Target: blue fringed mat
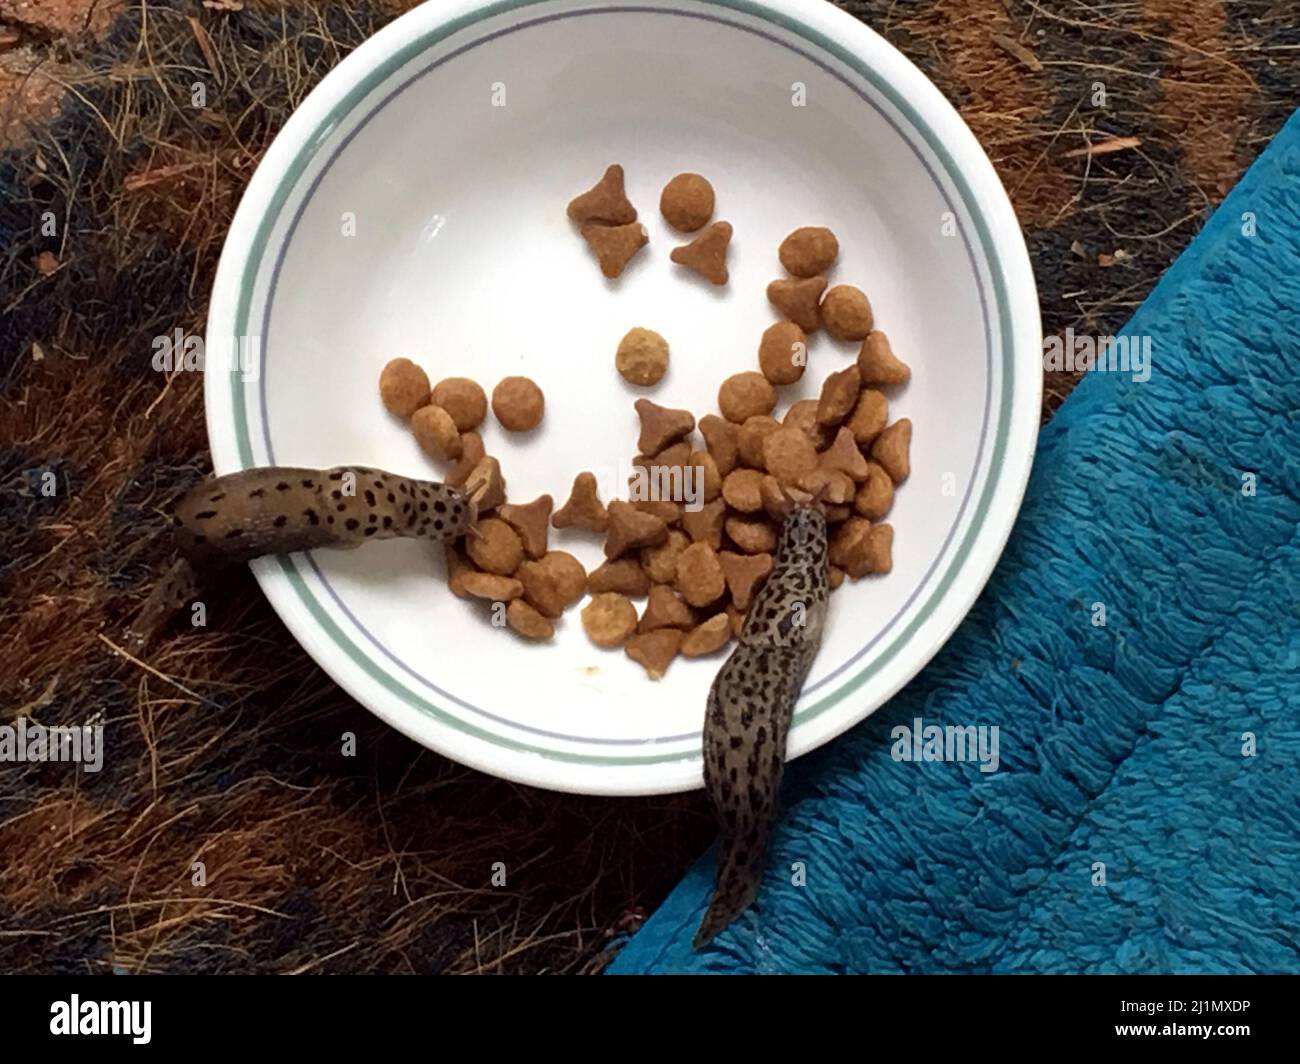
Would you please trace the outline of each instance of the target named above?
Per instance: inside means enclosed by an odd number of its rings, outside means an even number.
[[[1044,431],[1022,515],[997,571],[968,619],[930,667],[884,709],[829,747],[792,765],[760,901],[707,950],[695,955],[689,946],[712,884],[713,854],[701,860],[614,962],[613,972],[1300,972],[1300,262],[1300,116],[1297,112],[1134,316],[1125,334],[1152,337],[1152,374],[1145,384],[1118,373],[1090,373]],[[999,771],[983,774],[976,763],[894,760],[892,728],[923,724],[999,726]]]

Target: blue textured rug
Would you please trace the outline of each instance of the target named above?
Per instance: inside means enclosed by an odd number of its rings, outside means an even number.
[[[700,955],[689,947],[712,884],[713,854],[706,855],[614,962],[612,972],[1300,972],[1300,344],[1300,116],[1297,112],[1134,316],[1125,334],[1152,337],[1152,376],[1143,384],[1117,373],[1090,373],[1043,432],[1025,507],[997,571],[967,621],[926,671],[879,713],[838,741],[792,766],[760,900]],[[970,762],[896,760],[890,749],[917,717],[927,725],[998,725],[1000,767],[989,774]]]

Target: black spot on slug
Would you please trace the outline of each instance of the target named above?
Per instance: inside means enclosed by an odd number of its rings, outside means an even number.
[[[376,505],[376,498],[372,490],[366,489],[365,496],[366,502],[368,506],[373,507]]]
[[[331,492],[331,499],[338,500],[342,498],[341,491],[336,489]]]
[[[435,530],[439,532],[443,531],[444,527],[444,521],[440,519],[434,520],[434,526]]]
[[[440,500],[434,503],[434,510],[439,513],[445,513],[447,508],[446,503]]]
[[[262,497],[265,493],[264,489],[258,488],[250,492],[248,496],[250,498],[258,498]]]
[[[348,531],[355,531],[359,526],[359,521],[355,518],[350,518],[345,522],[345,526]]]
[[[317,513],[314,509],[309,508],[303,511],[304,514],[312,525],[316,526],[320,524],[320,519]]]
[[[383,519],[383,527],[387,529],[391,528],[393,524],[393,518],[389,515],[385,515]]]
[[[211,497],[209,501],[213,503],[219,502],[226,497],[226,493],[223,492],[218,494]]]
[[[287,523],[287,518],[285,515],[281,515],[276,517],[273,523],[275,527],[280,528],[284,527]]]
[[[195,520],[207,520],[216,516],[216,511],[212,510],[207,510],[195,514]]]
[[[224,538],[229,539],[238,538],[244,534],[244,530],[240,528],[230,530],[226,533]]]
[[[310,479],[303,479],[301,483],[302,483],[302,487],[310,489],[315,487],[314,481]]]
[[[289,483],[281,481],[276,484],[276,491],[286,491],[290,489]]]
[[[376,533],[379,530],[375,527],[369,527],[365,529],[364,536],[370,536]]]
[[[394,493],[390,492],[387,495],[387,502],[390,504],[395,504],[396,500]]]

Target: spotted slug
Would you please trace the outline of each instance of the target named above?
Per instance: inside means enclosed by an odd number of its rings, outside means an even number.
[[[402,537],[454,540],[471,530],[475,509],[465,494],[452,487],[360,466],[341,466],[326,470],[276,467],[250,469],[200,483],[174,506],[171,538],[180,557],[158,583],[132,625],[128,639],[137,646],[146,645],[180,608],[197,596],[203,582],[221,569],[262,556],[326,547],[351,549],[371,539]]]
[[[823,512],[814,505],[795,508],[784,518],[772,571],[751,606],[736,647],[716,676],[708,697],[703,735],[705,784],[720,827],[720,848],[713,896],[693,943],[701,949],[748,907],[758,893],[765,853],[775,814],[788,732],[795,705],[821,643],[829,593],[827,526]]]

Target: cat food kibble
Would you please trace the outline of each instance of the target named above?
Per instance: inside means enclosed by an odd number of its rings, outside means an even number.
[[[887,514],[892,506],[894,490],[893,482],[888,473],[876,462],[867,462],[868,472],[857,492],[854,501],[854,511],[861,516],[873,520],[879,520]]]
[[[845,424],[851,431],[857,444],[861,447],[869,446],[885,427],[888,417],[888,401],[883,393],[872,388],[864,387],[859,394],[857,401]]]
[[[685,637],[685,633],[676,628],[662,628],[637,634],[627,639],[624,649],[628,657],[642,666],[651,680],[658,680],[662,678],[672,661],[676,657]]]
[[[808,333],[816,331],[822,323],[821,299],[827,283],[823,276],[817,275],[809,278],[782,279],[771,282],[767,288],[767,298],[784,316]]]
[[[777,533],[773,522],[761,516],[738,516],[727,519],[724,526],[725,533],[741,551],[751,554],[769,553],[775,550],[777,543]]]
[[[719,498],[695,511],[684,511],[682,518],[682,528],[694,543],[706,543],[716,550],[721,546],[723,527],[727,514],[727,506],[723,499]]]
[[[744,513],[754,513],[762,509],[761,485],[764,474],[759,470],[748,468],[737,468],[724,479],[722,486],[722,496],[728,506],[737,511]]]
[[[699,428],[720,475],[724,477],[734,469],[737,459],[737,426],[726,419],[710,413],[699,420]]]
[[[470,431],[461,434],[462,451],[460,457],[450,466],[444,479],[447,484],[454,487],[463,487],[486,454],[482,439],[478,432]]]
[[[691,539],[685,531],[671,528],[663,544],[641,548],[641,565],[649,579],[656,584],[670,584],[675,580],[678,559],[683,550],[690,544]]]
[[[910,368],[895,356],[885,333],[875,330],[868,335],[863,343],[858,356],[858,364],[862,385],[867,386],[897,386],[906,384],[910,379]]]
[[[589,190],[574,198],[568,205],[567,214],[571,220],[580,224],[595,223],[608,226],[618,226],[636,222],[637,212],[625,195],[625,177],[622,165],[614,164],[608,167],[599,182]]]
[[[733,230],[730,222],[720,221],[711,225],[689,244],[673,249],[670,256],[673,262],[691,269],[715,285],[724,285],[728,282],[727,253]]]
[[[495,508],[505,502],[505,482],[497,458],[486,456],[479,461],[466,480],[464,489],[480,514]]]
[[[860,390],[859,372],[855,364],[843,370],[829,375],[824,383],[819,400],[817,419],[820,424],[834,428],[845,419],[857,403]]]
[[[498,507],[497,515],[511,525],[519,535],[527,555],[532,559],[541,558],[547,551],[549,524],[553,503],[551,496],[544,494],[530,504],[505,504]]]
[[[471,596],[492,601],[509,601],[520,597],[524,591],[520,581],[512,577],[479,571],[470,571],[461,577],[460,586]]]
[[[618,345],[615,361],[617,371],[627,382],[643,387],[657,384],[667,372],[669,357],[668,345],[661,335],[649,329],[635,327],[626,334]]]
[[[579,528],[598,533],[606,532],[609,522],[608,513],[599,498],[596,478],[591,472],[582,472],[575,478],[568,502],[551,516],[551,523],[556,529]]]
[[[715,652],[727,644],[731,638],[731,621],[725,612],[716,614],[688,633],[681,646],[681,653],[687,657],[701,657]]]
[[[837,285],[826,292],[821,304],[821,318],[829,333],[837,339],[859,341],[865,339],[872,330],[873,317],[869,300],[861,290],[851,285]]]
[[[492,394],[492,411],[502,426],[510,431],[525,432],[536,428],[544,417],[544,398],[541,389],[530,378],[519,376],[505,377],[498,383]]]
[[[388,362],[381,371],[379,384],[381,399],[389,411],[407,420],[419,409],[429,403],[430,391],[429,380],[424,370],[406,358],[400,357]]]
[[[782,427],[766,437],[764,444],[764,465],[768,472],[782,482],[796,484],[806,475],[818,467],[818,456],[812,441],[798,429]]]
[[[582,624],[590,639],[599,646],[606,647],[619,646],[634,633],[638,620],[635,607],[626,596],[612,592],[595,595],[581,611]]]
[[[553,621],[522,599],[515,599],[508,604],[506,611],[506,622],[512,630],[529,639],[543,641],[551,639],[555,631]]]
[[[766,413],[747,418],[737,431],[737,447],[739,460],[742,465],[755,469],[763,469],[763,445],[767,436],[781,427],[781,423]]]
[[[638,632],[645,632],[664,627],[673,627],[687,630],[695,627],[697,621],[693,609],[677,595],[670,587],[663,585],[656,585],[650,588],[646,607],[638,624]]]
[[[871,448],[870,457],[887,472],[895,484],[901,483],[910,474],[910,455],[911,423],[909,419],[903,418],[886,428],[876,439]]]
[[[778,253],[783,266],[792,276],[806,278],[826,274],[838,255],[839,246],[837,238],[829,229],[822,227],[801,227],[790,233],[781,244]]]
[[[616,558],[631,548],[659,545],[667,539],[668,529],[666,522],[654,515],[640,510],[630,503],[620,500],[614,500],[608,506],[609,525],[604,550],[607,558]]]
[[[581,564],[574,556],[563,551],[550,551],[539,560],[523,562],[516,574],[523,587],[523,598],[547,617],[558,618],[568,606],[579,600],[586,592],[587,575]]]
[[[646,456],[660,456],[659,464],[673,464],[662,460],[662,452],[669,446],[692,432],[695,426],[695,419],[689,411],[665,408],[643,398],[636,401],[634,407],[639,417],[641,429],[638,441],[639,451]],[[690,452],[690,447],[686,446],[682,461]]]
[[[869,573],[888,573],[892,568],[892,552],[893,530],[889,524],[874,525],[862,517],[849,517],[832,536],[830,544],[830,562],[845,571],[850,578],[857,579]]]
[[[648,243],[648,234],[643,224],[635,223],[618,226],[607,226],[590,223],[582,227],[581,234],[598,261],[602,274],[609,279],[618,278],[636,253]]]
[[[774,568],[774,558],[770,553],[742,554],[730,551],[722,551],[718,555],[733,605],[738,609],[744,611],[748,610],[754,595]]]
[[[651,586],[650,579],[636,558],[620,558],[603,563],[588,575],[587,588],[592,595],[611,591],[633,597],[645,596],[649,591]]]
[[[831,445],[821,452],[819,463],[822,468],[832,472],[843,472],[857,483],[867,478],[869,470],[869,464],[861,451],[849,426],[842,425]]]
[[[723,381],[718,394],[718,405],[723,416],[733,423],[743,424],[748,418],[759,415],[769,415],[775,406],[777,397],[773,385],[760,373],[752,371],[737,373]]]
[[[787,385],[798,381],[803,375],[807,358],[807,337],[799,325],[792,321],[782,321],[769,326],[764,332],[760,341],[758,355],[760,369],[764,377],[775,386]]]
[[[522,563],[524,554],[522,542],[517,533],[504,521],[498,518],[487,518],[478,522],[478,536],[466,536],[466,551],[473,562],[484,572],[507,576],[513,575]]]
[[[710,183],[701,175],[693,173],[681,173],[672,178],[663,189],[660,202],[661,213],[670,226],[681,232],[688,233],[697,231],[708,223],[713,213],[715,201],[714,191]]]
[[[692,606],[701,607],[711,604],[721,597],[726,588],[724,574],[714,549],[706,543],[694,543],[683,551],[678,560],[675,588],[686,602]]]
[[[487,399],[482,387],[469,378],[448,378],[439,382],[432,390],[432,402],[447,411],[455,423],[457,430],[462,433],[478,428],[485,419],[487,411]]]
[[[453,460],[461,456],[463,444],[452,416],[441,407],[431,404],[419,408],[411,418],[411,428],[417,442],[426,453],[439,460]]]

